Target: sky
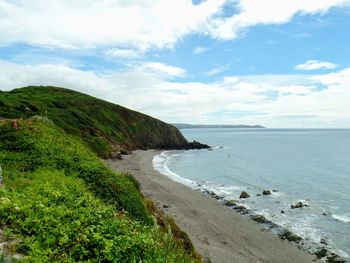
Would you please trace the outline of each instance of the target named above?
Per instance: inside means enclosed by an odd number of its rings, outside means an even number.
[[[48,85],[69,88],[139,111],[171,123],[214,124],[258,124],[273,128],[350,128],[350,0],[146,0],[0,0],[0,90],[4,91],[31,85]]]

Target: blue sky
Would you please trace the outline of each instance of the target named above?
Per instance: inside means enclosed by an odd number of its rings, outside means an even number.
[[[259,124],[271,127],[321,127],[350,128],[350,59],[349,54],[350,0],[322,0],[318,1],[282,0],[255,1],[251,0],[209,0],[205,1],[167,0],[55,1],[48,3],[43,0],[23,1],[0,1],[0,89],[7,90],[28,85],[53,85],[74,89],[151,115],[168,122],[202,123],[209,124]]]

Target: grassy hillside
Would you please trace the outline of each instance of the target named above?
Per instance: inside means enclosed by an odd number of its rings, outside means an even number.
[[[0,185],[0,242],[6,242],[3,253],[9,255],[19,254],[24,262],[175,262],[193,262],[197,260],[191,254],[193,248],[184,246],[173,238],[171,225],[164,223],[163,232],[154,222],[153,216],[149,213],[140,194],[137,183],[130,175],[115,173],[109,168],[77,138],[69,135],[45,118],[37,117],[25,120],[0,120],[0,163],[4,179],[4,185]],[[35,107],[45,107],[34,100],[32,105],[24,99],[19,105]],[[19,109],[8,110],[8,114],[16,114]],[[63,113],[56,112],[56,117]],[[7,257],[3,255],[0,261]],[[12,100],[8,99],[6,105]],[[62,90],[64,94],[68,91]]]
[[[177,128],[151,117],[105,101],[97,99],[81,93],[61,88],[39,86],[41,87],[28,87],[14,90],[7,92],[0,92],[0,117],[7,118],[27,118],[31,116],[38,115],[47,117],[68,133],[80,137],[94,151],[101,157],[109,157],[111,152],[123,149],[149,148],[168,149],[177,149],[200,148],[204,146],[198,143],[188,143]]]

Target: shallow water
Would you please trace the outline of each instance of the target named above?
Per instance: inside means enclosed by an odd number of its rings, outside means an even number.
[[[311,242],[319,244],[321,239],[325,240],[333,250],[344,257],[349,257],[350,253],[350,130],[324,130],[260,129],[185,129],[181,131],[188,140],[196,140],[216,147],[212,150],[170,151],[154,158],[154,165],[156,169],[175,180],[194,188],[208,189],[223,197],[227,200],[233,199],[237,200],[241,191],[247,191],[251,197],[240,202],[256,213],[264,215],[268,219],[277,224],[287,228]],[[291,205],[296,203],[300,200],[309,204],[309,208],[291,209]],[[264,189],[274,189],[278,191],[269,196],[257,196]],[[285,214],[281,214],[281,210],[285,210]]]

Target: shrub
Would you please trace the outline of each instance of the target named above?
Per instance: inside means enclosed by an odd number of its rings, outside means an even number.
[[[144,206],[137,181],[130,175],[116,173],[111,170],[80,142],[57,128],[52,123],[35,118],[31,120],[17,121],[17,127],[6,121],[0,121],[0,135],[2,139],[0,146],[0,161],[6,186],[0,188],[0,227],[4,229],[8,239],[19,240],[11,249],[5,246],[5,254],[20,253],[24,262],[188,262],[200,261],[184,250],[180,244],[174,241],[172,232],[165,232],[158,228]]]

